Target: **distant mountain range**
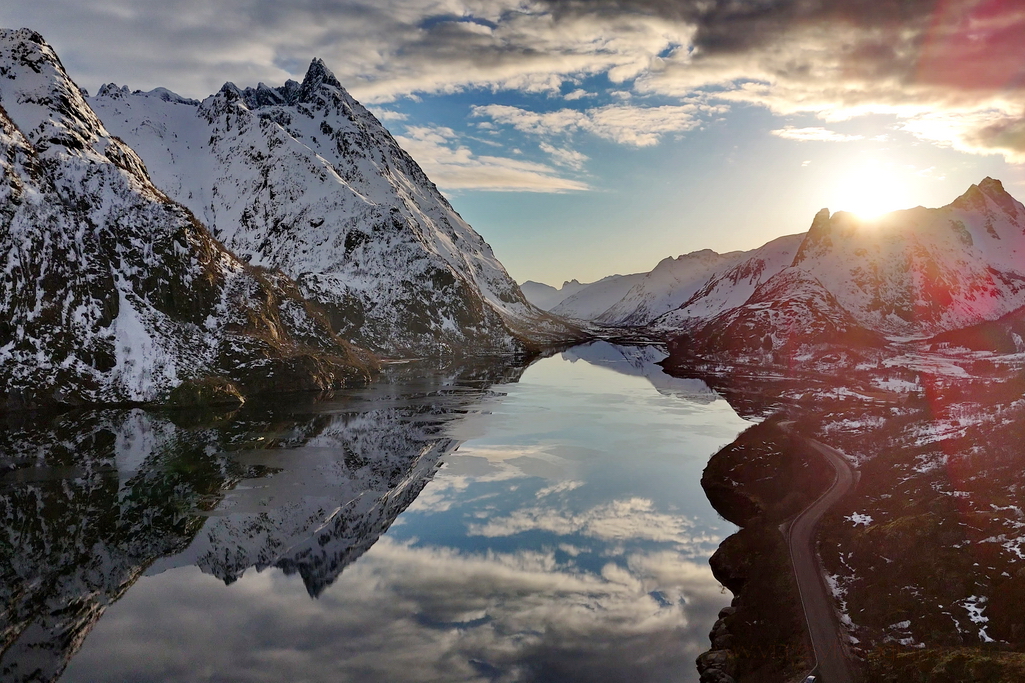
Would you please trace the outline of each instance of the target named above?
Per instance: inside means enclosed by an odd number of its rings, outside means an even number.
[[[378,363],[373,355],[406,356],[520,353],[582,336],[577,329],[529,304],[482,238],[467,225],[379,122],[350,96],[320,60],[314,60],[303,82],[241,89],[230,83],[201,103],[162,89],[141,93],[109,85],[87,99],[39,33],[0,29],[0,251],[5,275],[0,281],[0,409],[62,404],[174,401],[187,403],[231,400],[266,391],[325,390],[368,380]]]
[[[608,278],[583,288],[557,304],[552,311],[592,323],[638,327],[667,338],[686,338],[683,346],[700,355],[748,353],[796,353],[800,348],[826,344],[884,345],[888,339],[937,337],[937,343],[955,344],[960,340],[972,348],[1015,350],[1025,298],[1025,206],[1009,195],[1000,182],[988,177],[948,205],[937,209],[918,207],[867,220],[846,212],[819,211],[807,233],[780,237],[753,251],[721,254],[705,250],[662,261],[650,273]],[[954,331],[981,325],[978,331],[959,335]]]
[[[575,279],[566,282],[558,289],[550,285],[529,280],[524,282],[520,286],[523,293],[529,302],[543,310],[550,310],[567,298],[589,286],[587,283],[582,284]]]

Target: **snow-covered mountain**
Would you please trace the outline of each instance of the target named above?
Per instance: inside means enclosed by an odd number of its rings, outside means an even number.
[[[551,312],[557,315],[576,320],[591,321],[595,320],[611,307],[619,301],[631,290],[634,285],[642,280],[648,273],[637,273],[626,275],[611,275],[590,284],[576,293],[568,297],[553,308]]]
[[[106,125],[140,154],[157,186],[193,212],[231,250],[253,265],[280,269],[298,282],[304,296],[327,308],[333,330],[359,344],[389,355],[514,352],[554,338],[570,338],[577,332],[529,303],[483,239],[460,217],[415,162],[371,113],[351,97],[320,59],[313,60],[302,83],[291,81],[280,87],[239,88],[230,83],[200,104],[164,90],[130,93],[126,87],[104,86],[90,102]]]
[[[660,331],[673,331],[686,327],[691,320],[708,320],[725,311],[733,309],[744,304],[759,286],[790,265],[805,236],[803,233],[778,238],[752,251],[740,254],[739,258],[719,268],[680,306],[663,314],[651,322],[651,327]]]
[[[191,213],[155,187],[135,151],[107,131],[68,76],[54,51],[34,31],[0,30],[0,260],[4,275],[0,280],[0,408],[38,405],[165,400],[176,390],[178,400],[208,399],[271,390],[326,389],[368,379],[376,361],[336,336],[321,313],[307,304],[290,278],[243,263],[223,247]]]
[[[707,249],[664,259],[650,272],[624,276],[614,275],[588,285],[553,308],[552,312],[567,317],[615,326],[648,327],[660,332],[672,332],[683,328],[691,318],[708,319],[723,311],[741,304],[751,295],[756,287],[790,264],[803,238],[803,234],[778,238],[755,250],[722,254]]]
[[[893,335],[924,335],[963,327],[1001,316],[1025,304],[1025,207],[1010,196],[998,180],[987,178],[947,206],[936,209],[918,208],[894,212],[873,220],[862,220],[850,213],[819,213],[791,265],[818,279],[863,326]]]
[[[520,284],[521,290],[529,302],[543,310],[550,310],[564,300],[590,285],[586,284],[581,284],[577,279],[565,281],[559,289],[544,283],[529,280]]]
[[[670,257],[664,259],[631,288],[623,297],[597,318],[598,322],[613,325],[638,326],[646,325],[661,315],[684,304],[706,283],[711,275],[718,270],[732,265],[745,256],[743,252],[720,254],[708,248],[674,258]]]
[[[729,309],[708,320],[692,326],[691,331],[676,338],[671,346],[671,355],[692,355],[703,357],[722,355],[751,358],[766,357],[771,358],[774,353],[789,358],[810,347],[837,346],[862,348],[885,346],[885,337],[859,325],[850,313],[817,280],[801,270],[790,268],[778,273],[759,286],[743,305]]]
[[[1016,350],[1017,312],[1025,303],[1025,206],[1012,198],[997,180],[987,178],[949,205],[938,209],[918,208],[894,212],[875,220],[864,220],[845,212],[819,211],[808,233],[779,239],[762,248],[759,259],[750,259],[712,279],[690,301],[654,322],[653,327],[670,337],[680,336],[673,353],[713,356],[723,353],[749,355],[758,351],[789,354],[814,345],[879,346],[885,336],[925,336],[939,333],[934,342]],[[990,336],[1001,337],[999,343],[983,339]]]

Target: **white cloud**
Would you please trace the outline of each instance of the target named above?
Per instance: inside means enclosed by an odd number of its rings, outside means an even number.
[[[408,115],[403,113],[387,110],[376,109],[372,111],[378,119],[382,121],[404,121],[408,120]]]
[[[475,155],[470,149],[458,143],[458,137],[452,129],[443,127],[407,126],[405,135],[395,136],[400,145],[420,164],[435,183],[444,190],[474,189],[479,190],[557,193],[590,189],[585,183],[560,176],[552,167],[534,162],[487,155]]]
[[[537,498],[542,498],[550,495],[569,492],[578,489],[586,484],[581,481],[567,480],[551,485],[541,489],[535,494]]]
[[[1013,163],[1025,163],[1025,117],[1017,112],[1011,113],[1011,108],[1005,109],[995,107],[976,111],[944,112],[931,112],[909,117],[901,126],[904,131],[911,133],[920,139],[966,152],[980,154],[1000,154]]]
[[[435,680],[453,681],[516,680],[540,676],[599,683],[616,680],[659,680],[669,671],[692,670],[694,658],[707,647],[707,630],[726,601],[706,562],[694,562],[674,552],[636,553],[592,571],[556,560],[554,550],[470,553],[449,548],[396,542],[385,536],[316,600],[309,600],[300,582],[277,571],[248,572],[230,587],[195,570],[180,570],[140,581],[99,623],[68,672],[81,680],[106,681],[139,679],[141,665],[171,680],[195,680],[196,671],[231,671],[233,680],[250,682],[291,680],[330,681],[353,678],[407,682]],[[482,674],[474,663],[485,663],[502,678]]]
[[[742,11],[742,3],[709,4],[701,0],[613,0],[597,3],[563,3],[552,0],[310,0],[285,4],[268,0],[79,0],[35,0],[6,7],[6,23],[40,29],[62,55],[72,75],[90,90],[111,79],[145,90],[161,85],[198,98],[216,90],[225,79],[251,85],[261,80],[274,85],[302,75],[311,57],[322,56],[356,97],[366,102],[384,102],[421,93],[448,93],[473,88],[508,89],[557,95],[567,83],[579,84],[584,77],[602,74],[617,86],[612,96],[651,93],[685,99],[697,92],[714,93],[718,101],[761,105],[778,114],[813,113],[830,122],[873,113],[891,114],[908,123],[907,130],[927,141],[977,153],[997,153],[1015,161],[1025,156],[1024,86],[1018,77],[1025,52],[1025,12],[1016,4],[950,0],[940,12],[933,1],[910,1],[898,15],[869,3],[851,5],[841,0],[800,4],[768,3],[758,12]],[[670,120],[636,121],[663,127],[626,133],[623,123],[598,121],[590,112],[588,127],[601,136],[635,145],[653,145],[663,134],[690,129],[684,112],[662,112]],[[584,97],[578,87],[567,98]]]
[[[772,134],[785,139],[800,141],[831,142],[847,142],[863,140],[865,136],[843,134],[820,127],[810,127],[796,128],[792,126],[787,126],[781,129],[771,130]]]
[[[555,163],[580,171],[585,163],[589,158],[584,154],[572,149],[556,147],[543,141],[539,146],[542,151],[552,156]]]
[[[572,512],[565,508],[557,508],[550,506],[521,508],[504,517],[491,519],[483,523],[470,525],[468,534],[488,537],[511,536],[529,531],[542,531],[562,535],[578,534],[607,542],[648,541],[673,544],[677,550],[697,555],[705,546],[717,543],[719,538],[696,534],[694,522],[685,516],[662,513],[655,510],[653,502],[642,498],[632,498],[599,505],[582,512]]]
[[[585,98],[595,97],[597,93],[593,93],[580,89],[576,89],[564,95],[563,98],[568,101],[573,101]]]
[[[723,107],[700,102],[681,105],[669,105],[654,107],[641,107],[625,105],[611,105],[583,110],[563,109],[547,112],[535,112],[507,105],[492,105],[474,106],[471,111],[473,116],[486,117],[497,123],[510,125],[522,132],[538,135],[554,135],[576,131],[584,131],[618,143],[641,147],[655,145],[665,134],[689,131],[700,125],[702,116],[726,111]]]

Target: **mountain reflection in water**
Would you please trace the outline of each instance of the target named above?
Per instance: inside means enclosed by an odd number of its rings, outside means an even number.
[[[459,681],[575,680],[696,681],[693,659],[707,644],[707,630],[726,599],[707,568],[707,557],[731,529],[710,510],[697,482],[707,457],[748,425],[699,384],[650,388],[659,352],[598,343],[523,368],[495,363],[440,369],[414,364],[392,367],[376,385],[317,404],[253,404],[227,416],[100,410],[11,425],[2,434],[2,490],[2,680],[53,680],[68,666],[62,681],[280,680]]]

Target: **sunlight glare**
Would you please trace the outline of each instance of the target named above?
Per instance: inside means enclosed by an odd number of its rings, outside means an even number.
[[[891,165],[873,161],[868,161],[852,168],[842,179],[836,193],[836,206],[837,210],[849,211],[864,219],[873,219],[891,211],[908,208],[907,187]]]

